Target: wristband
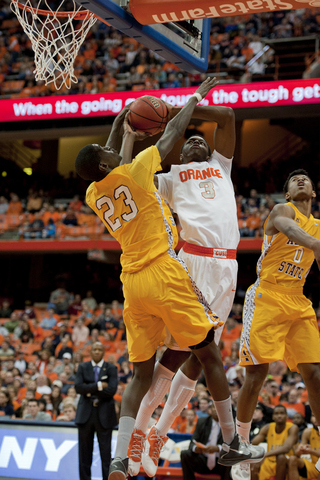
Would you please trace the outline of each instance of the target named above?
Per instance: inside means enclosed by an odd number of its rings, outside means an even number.
[[[198,101],[198,103],[202,101],[203,98],[201,94],[197,92],[196,92],[192,95],[194,98],[195,96]]]

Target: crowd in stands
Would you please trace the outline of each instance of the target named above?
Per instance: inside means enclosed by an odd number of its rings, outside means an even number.
[[[73,83],[70,90],[62,89],[57,92],[52,84],[46,87],[43,81],[34,81],[34,54],[30,41],[23,31],[14,14],[10,9],[10,0],[6,1],[0,12],[0,95],[20,98],[60,94],[95,93],[113,92],[123,90],[143,90],[198,85],[201,81],[202,75],[188,74],[131,38],[100,22],[96,22],[87,36],[75,61],[75,74],[80,82]],[[320,33],[320,16],[317,9],[300,9],[299,10],[272,12],[232,17],[216,18],[212,20],[209,53],[209,72],[226,72],[228,78],[245,82],[268,76],[273,80],[274,68],[274,52],[271,48],[257,61],[247,68],[247,64],[263,47],[269,38],[278,39],[311,35]],[[72,6],[65,2],[65,9],[72,10]]]
[[[59,199],[55,201],[46,201],[41,191],[37,192],[31,189],[24,202],[13,192],[9,194],[9,199],[0,195],[0,234],[10,231],[15,239],[27,240],[38,239],[65,239],[77,237],[92,238],[99,238],[108,233],[101,221],[87,205],[76,195],[70,200],[64,200],[64,203],[59,203]],[[254,189],[250,189],[247,199],[241,194],[236,195],[236,199],[239,229],[241,237],[252,237],[257,238],[263,236],[263,225],[271,210],[278,201],[284,201],[279,194],[278,200],[268,194],[261,195]],[[312,212],[316,218],[320,218],[320,202],[315,199]],[[179,229],[179,221],[177,217],[177,223]]]

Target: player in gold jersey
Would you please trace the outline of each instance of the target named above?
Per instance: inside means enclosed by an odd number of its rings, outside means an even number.
[[[303,284],[315,258],[320,268],[320,221],[311,216],[311,206],[315,193],[313,183],[305,170],[296,170],[289,175],[284,187],[285,197],[288,203],[276,205],[264,224],[265,233],[262,252],[257,264],[257,281],[247,290],[243,315],[243,328],[240,345],[240,365],[247,367],[245,381],[240,391],[237,406],[237,432],[249,439],[251,421],[261,388],[268,372],[269,363],[279,360],[285,360],[291,370],[300,372],[308,389],[310,406],[320,425],[320,404],[319,400],[320,384],[320,342],[316,316],[311,303],[303,294]],[[235,479],[237,469],[233,467],[233,475]],[[243,471],[241,477],[250,476],[248,470],[245,476]],[[317,466],[320,471],[320,460]]]
[[[318,424],[313,414],[311,420],[313,426],[304,430],[302,434],[301,442],[295,451],[295,455],[289,458],[288,467],[288,480],[297,480],[301,477],[308,480],[318,478],[319,473],[315,467],[317,462],[320,457],[320,434],[318,430]],[[301,458],[302,455],[310,455],[310,460],[306,458]]]
[[[298,427],[290,422],[287,421],[288,419],[286,408],[282,405],[278,405],[274,408],[273,415],[273,422],[264,425],[257,436],[253,438],[252,442],[255,446],[262,442],[267,442],[267,452],[259,470],[259,480],[268,480],[272,477],[274,477],[278,480],[285,480],[287,472],[288,459],[293,455],[293,447],[298,443]],[[253,470],[256,470],[257,466],[253,466]]]
[[[214,329],[221,324],[218,317],[211,313],[204,298],[190,277],[184,263],[174,252],[178,237],[175,225],[169,210],[155,188],[153,177],[156,171],[161,170],[161,163],[188,126],[195,106],[216,85],[216,80],[207,78],[179,113],[168,123],[164,132],[157,144],[143,151],[132,161],[132,148],[137,135],[126,122],[121,151],[121,156],[108,146],[88,145],[79,152],[76,161],[76,172],[84,179],[94,181],[87,189],[86,201],[106,225],[109,231],[121,244],[122,281],[125,300],[124,312],[130,361],[133,362],[133,378],[125,391],[122,401],[116,452],[110,468],[109,480],[122,480],[127,476],[128,464],[127,451],[137,412],[141,401],[151,384],[157,346],[165,339],[165,326],[181,348],[190,347],[201,363],[205,373],[208,388],[216,401],[223,401],[229,397],[229,391],[219,350],[213,339]],[[236,434],[232,414],[230,409],[230,427],[234,433],[234,442],[231,455],[239,462],[245,459],[253,460],[263,458],[259,447],[242,446]]]

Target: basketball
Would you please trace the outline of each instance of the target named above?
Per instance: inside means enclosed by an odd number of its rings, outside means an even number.
[[[135,130],[139,130],[154,135],[164,130],[168,120],[168,111],[164,102],[160,99],[154,96],[146,95],[136,100],[131,104],[128,119],[129,123]]]

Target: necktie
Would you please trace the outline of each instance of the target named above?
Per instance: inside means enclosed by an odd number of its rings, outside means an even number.
[[[99,367],[100,366],[96,365],[94,367],[94,372],[95,382],[98,382],[99,378]]]

